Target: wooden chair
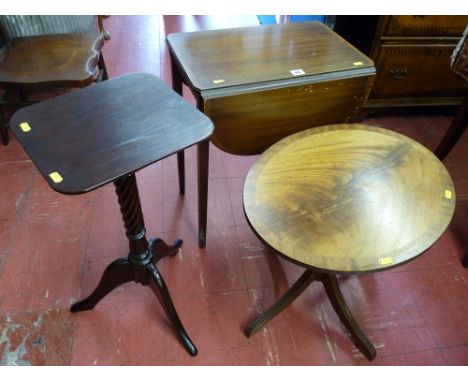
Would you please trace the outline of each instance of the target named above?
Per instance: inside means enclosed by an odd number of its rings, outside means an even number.
[[[3,115],[3,106],[10,106],[22,107],[35,102],[28,98],[28,92],[32,90],[45,90],[61,88],[81,88],[89,85],[93,82],[108,79],[103,56],[101,50],[105,40],[111,36],[103,29],[102,16],[10,16],[0,15],[0,90],[4,91],[0,98],[0,133],[3,144],[7,145],[9,140],[6,122],[7,118]],[[95,30],[96,18],[99,26],[99,31]]]
[[[441,160],[444,160],[447,155],[448,155],[464,132],[468,124],[468,95],[465,95],[464,99],[447,131],[435,151],[435,155]],[[463,78],[468,82],[468,25],[452,56],[451,65],[452,70]],[[465,268],[468,268],[468,252],[466,252],[462,260],[462,263]]]

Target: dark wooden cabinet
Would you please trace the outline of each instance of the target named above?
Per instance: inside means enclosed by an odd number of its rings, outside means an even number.
[[[468,90],[468,84],[450,70],[450,57],[468,22],[468,16],[461,15],[449,16],[405,16],[339,16],[336,23],[335,30],[362,51],[370,56],[374,60],[377,74],[373,89],[366,104],[366,108],[376,108],[401,106],[458,105]]]

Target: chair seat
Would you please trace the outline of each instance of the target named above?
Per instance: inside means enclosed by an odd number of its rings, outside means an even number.
[[[0,86],[35,87],[49,86],[54,87],[82,87],[91,84],[94,78],[100,50],[104,43],[102,35],[95,31],[79,34],[44,35],[40,36],[12,38],[0,49]]]

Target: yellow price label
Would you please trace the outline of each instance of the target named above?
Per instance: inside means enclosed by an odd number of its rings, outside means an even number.
[[[57,172],[53,172],[49,174],[49,176],[53,181],[55,183],[59,183],[63,181],[63,179],[61,175]]]
[[[27,132],[31,131],[31,128],[28,122],[23,122],[19,125],[20,127],[23,132]]]
[[[444,194],[445,198],[450,199],[452,199],[453,194],[451,190],[447,189],[444,192]]]
[[[353,62],[353,65],[356,66],[361,66],[365,64],[361,61],[356,61],[358,62]]]
[[[380,265],[388,265],[393,264],[393,262],[392,258],[388,257],[384,257],[386,258],[382,258],[378,260]]]
[[[223,79],[216,79],[218,80],[213,80],[213,83],[216,84],[224,83],[226,81]]]

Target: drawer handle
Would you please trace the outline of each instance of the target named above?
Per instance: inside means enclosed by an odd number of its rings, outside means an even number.
[[[396,69],[391,69],[390,71],[392,78],[396,80],[403,79],[407,77],[409,73],[408,70],[408,68],[394,68]]]

